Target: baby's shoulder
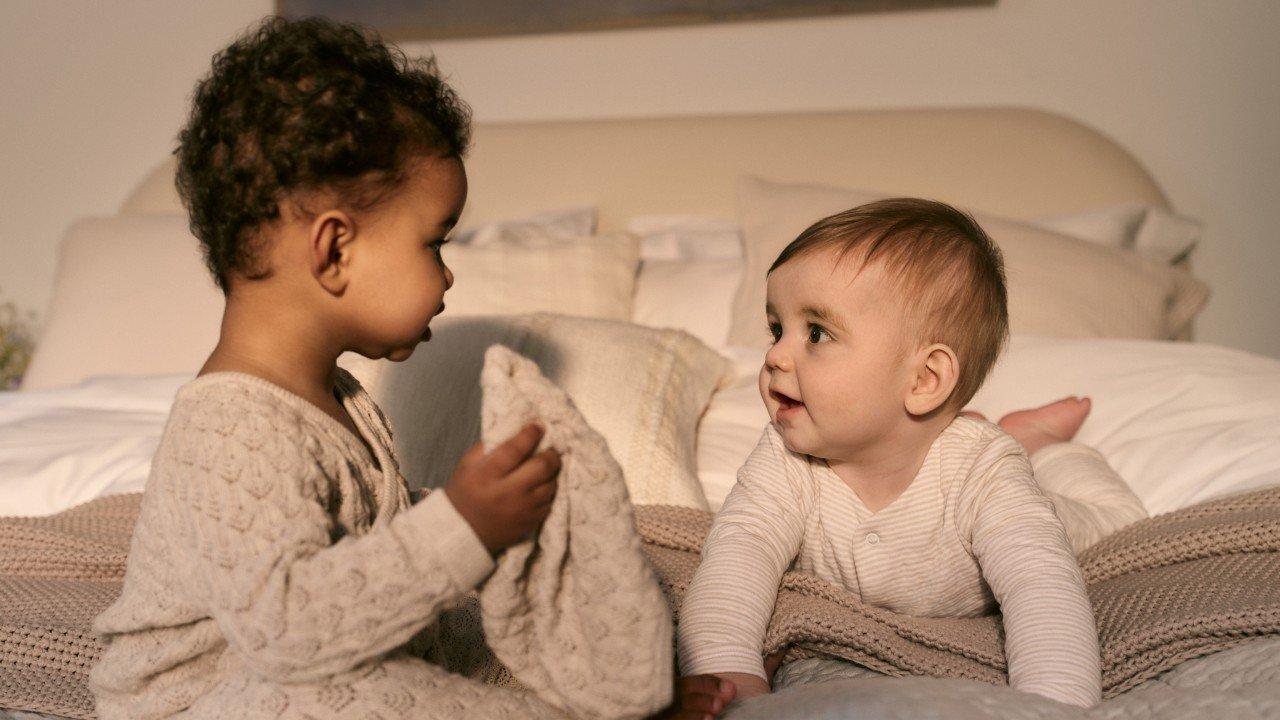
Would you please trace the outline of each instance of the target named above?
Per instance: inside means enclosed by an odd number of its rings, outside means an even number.
[[[1008,455],[1025,455],[1025,451],[1017,441],[996,424],[967,416],[957,416],[941,435],[938,442],[943,444],[944,451],[976,460],[984,458],[996,459]]]
[[[815,463],[820,462],[809,456],[797,453],[787,448],[783,439],[776,429],[771,424],[766,426],[756,447],[748,456],[738,470],[735,488],[775,498],[783,498],[804,503],[813,495],[815,481]]]
[[[1024,469],[1030,478],[1030,467],[1025,450],[1015,439],[993,423],[965,416],[958,416],[943,432],[936,442],[938,453],[938,465],[944,478],[968,487],[983,482],[992,478],[994,470],[1005,470],[999,475],[1007,475],[1011,471],[1019,472]]]

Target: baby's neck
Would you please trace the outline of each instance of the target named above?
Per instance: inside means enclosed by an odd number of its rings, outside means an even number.
[[[947,414],[912,423],[901,431],[853,457],[840,459],[828,458],[826,462],[833,472],[854,491],[865,506],[874,513],[888,506],[904,493],[918,475],[933,444],[954,418],[954,414]]]

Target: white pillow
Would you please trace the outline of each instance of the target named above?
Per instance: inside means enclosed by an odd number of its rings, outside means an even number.
[[[664,503],[702,508],[706,506],[695,470],[695,431],[712,393],[728,376],[728,362],[694,338],[680,331],[647,329],[630,323],[542,314],[513,317],[450,318],[446,315],[433,324],[433,338],[404,362],[371,361],[358,356],[343,357],[342,364],[362,382],[389,417],[406,479],[412,488],[441,486],[450,476],[460,456],[479,438],[480,374],[486,349],[495,344],[504,345],[536,362],[545,376],[566,392],[593,428],[603,435],[624,473],[631,499],[637,503]]]
[[[36,350],[23,381],[23,391],[69,385],[96,375],[135,376],[197,372],[218,340],[224,301],[202,259],[199,243],[189,231],[185,215],[154,215],[90,219],[73,224],[62,243],[53,293]],[[498,243],[482,247],[448,244],[443,253],[458,281],[445,298],[451,315],[549,311],[626,319],[630,314],[638,252],[636,239],[621,234],[596,238],[557,239],[557,248],[521,247]]]
[[[595,234],[597,219],[597,208],[586,206],[540,213],[524,218],[500,221],[472,227],[464,227],[452,233],[452,240],[464,244],[482,245],[499,242],[535,241],[548,237],[583,237]]]
[[[1124,337],[1158,339],[1178,337],[1207,302],[1208,288],[1182,270],[1121,250],[1101,246],[1027,224],[976,213],[975,218],[1002,249],[1008,282],[1011,333],[1074,337]],[[764,345],[769,341],[764,319],[766,271],[783,248],[810,224],[828,215],[881,198],[880,194],[826,187],[781,184],[746,177],[739,184],[739,203],[746,263],[742,282],[735,295],[729,341],[741,345]]]
[[[690,333],[713,349],[725,345],[729,324],[733,294],[740,281],[743,264],[741,259],[723,260],[679,260],[675,261],[649,260],[642,262],[637,276],[632,321],[649,327],[678,329]]]
[[[1280,484],[1280,361],[1237,350],[1196,343],[1105,339],[1069,339],[1016,335],[970,406],[995,421],[1007,412],[1036,406],[1070,395],[1091,396],[1094,408],[1076,439],[1100,450],[1152,513],[1168,512],[1217,496]],[[763,352],[756,348],[732,348],[738,378],[714,395],[698,433],[698,471],[709,506],[715,510],[733,485],[738,468],[757,442],[768,419],[755,386]]]
[[[1008,411],[1039,405],[1069,395],[1091,396],[1094,409],[1076,439],[1101,451],[1152,513],[1167,512],[1220,495],[1280,484],[1280,361],[1241,351],[1207,344],[1158,341],[1016,337],[970,405],[995,420]]]
[[[641,258],[632,321],[649,326],[683,329],[717,349],[727,340],[733,298],[743,267],[740,231],[736,223],[704,216],[684,215],[658,215],[633,218],[627,229],[641,239]],[[1188,256],[1197,242],[1202,227],[1197,221],[1172,214],[1164,209],[1136,202],[1086,212],[1035,219],[1033,224],[1097,244],[1134,251],[1172,264]]]
[[[1172,264],[1187,259],[1199,240],[1203,230],[1202,223],[1194,219],[1177,215],[1163,208],[1137,203],[1128,203],[1088,212],[1037,218],[1033,224],[1109,247],[1134,251],[1160,261]]]
[[[665,261],[688,260],[731,260],[742,258],[742,243],[739,226],[735,221],[696,215],[652,215],[634,217],[628,222],[627,230],[637,236],[641,243],[641,256],[644,261],[656,260]]]
[[[535,241],[528,236],[479,245],[449,244],[444,247],[443,259],[455,276],[455,283],[445,296],[446,312],[455,317],[464,316],[548,312],[627,321],[631,315],[637,269],[639,262],[637,241],[633,235],[619,233],[594,237],[550,238],[540,234]]]

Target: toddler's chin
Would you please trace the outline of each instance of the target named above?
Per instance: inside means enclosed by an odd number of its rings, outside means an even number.
[[[414,352],[416,348],[416,343],[415,345],[396,348],[386,355],[386,359],[395,362],[402,362],[408,359]]]

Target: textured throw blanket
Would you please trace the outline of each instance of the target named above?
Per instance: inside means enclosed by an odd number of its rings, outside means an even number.
[[[1280,632],[1280,489],[1271,489],[1217,500],[1135,524],[1090,549],[1081,560],[1098,619],[1106,695],[1112,697],[1188,659],[1231,647],[1254,637]],[[97,500],[49,518],[0,518],[0,707],[31,709],[79,718],[94,717],[85,677],[101,648],[88,629],[91,619],[112,601],[119,590],[130,532],[140,496],[128,495]],[[788,658],[827,657],[847,659],[891,675],[929,675],[1004,683],[1004,665],[998,618],[928,619],[906,617],[863,605],[845,591],[806,575],[791,573],[785,576],[765,650],[787,649]],[[672,606],[677,608],[698,561],[698,550],[713,517],[707,512],[666,506],[637,507],[635,519],[649,557]]]
[[[1280,487],[1216,500],[1136,523],[1087,550],[1080,560],[1096,615],[1101,641],[1104,697],[1113,697],[1184,661],[1230,647],[1258,636],[1280,632]],[[787,649],[787,661],[811,657],[844,659],[893,676],[921,675],[972,679],[1001,685],[1007,681],[999,616],[952,619],[908,617],[863,604],[852,594],[813,576],[792,572],[784,575],[775,611],[766,635],[765,652]],[[698,553],[713,516],[707,512],[669,506],[637,507],[637,525],[673,608],[678,608],[699,560]]]

